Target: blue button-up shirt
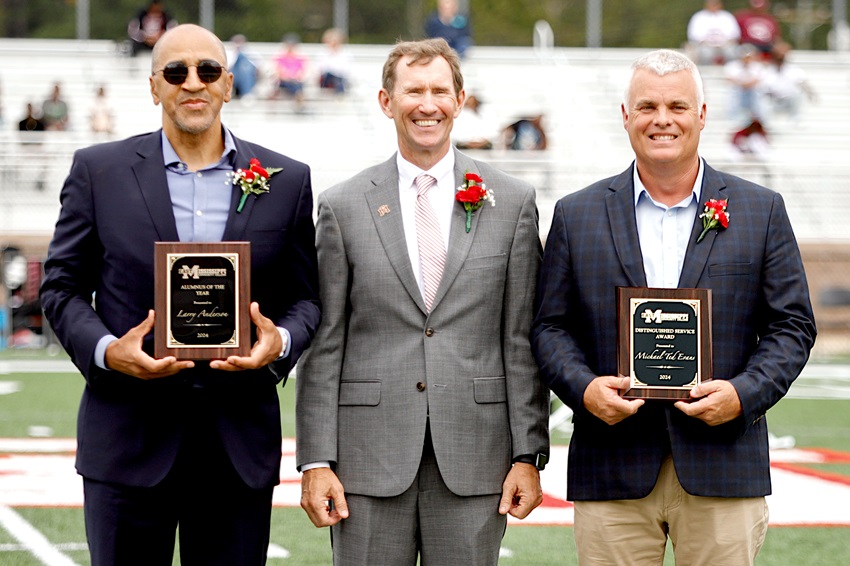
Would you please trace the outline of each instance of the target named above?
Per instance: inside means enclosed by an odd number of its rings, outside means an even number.
[[[163,157],[166,168],[166,176],[180,242],[212,242],[221,241],[231,205],[232,185],[228,174],[233,172],[236,150],[232,134],[224,127],[224,150],[219,160],[197,171],[190,171],[185,163],[181,161],[166,135],[162,132]]]

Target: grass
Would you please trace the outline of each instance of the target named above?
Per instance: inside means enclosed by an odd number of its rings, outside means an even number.
[[[84,382],[80,375],[53,373],[37,374],[19,373],[0,377],[0,381],[15,381],[21,383],[19,392],[0,396],[0,437],[27,437],[30,426],[50,426],[55,437],[74,437],[77,405]],[[768,415],[771,431],[780,436],[793,434],[799,447],[815,447],[850,452],[850,401],[783,399]],[[768,531],[767,540],[756,562],[758,566],[778,566],[797,565],[838,566],[850,563],[850,528],[773,528]],[[502,545],[513,554],[500,560],[501,566],[569,566],[577,564],[572,528],[517,525],[508,528]],[[331,556],[328,530],[314,528],[300,508],[275,508],[272,517],[271,541],[292,553],[288,559],[272,558],[268,563],[286,566],[331,566]],[[85,542],[82,510],[75,508],[17,508],[17,512],[55,544]],[[285,436],[294,436],[294,386],[290,383],[281,393],[282,425]],[[22,550],[0,550],[0,564],[7,566],[38,566],[42,564],[36,557]],[[850,476],[850,464],[820,464],[810,468]],[[62,551],[80,566],[89,565],[88,552],[65,547]],[[14,544],[15,540],[0,527],[0,545]],[[31,354],[16,354],[12,359],[39,358]],[[673,564],[669,551],[665,566]],[[562,443],[566,438],[556,437],[552,441]],[[5,353],[0,360],[11,359]]]

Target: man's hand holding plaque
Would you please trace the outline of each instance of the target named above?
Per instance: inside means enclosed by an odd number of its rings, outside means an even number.
[[[105,363],[108,368],[145,380],[156,379],[173,375],[182,370],[194,367],[194,363],[190,360],[180,361],[173,356],[156,359],[148,355],[142,348],[143,337],[153,330],[155,319],[155,310],[150,310],[147,318],[120,338],[110,343],[107,347],[105,353]]]
[[[262,315],[257,302],[252,302],[250,306],[250,313],[251,319],[257,328],[257,339],[247,357],[233,355],[224,360],[214,360],[210,362],[210,368],[225,371],[239,371],[249,369],[257,369],[267,365],[280,357],[286,346],[280,333],[272,320]]]
[[[619,393],[628,389],[630,381],[628,377],[600,376],[592,381],[585,390],[583,398],[584,405],[590,413],[609,425],[614,425],[635,414],[645,401],[641,399],[626,400]]]

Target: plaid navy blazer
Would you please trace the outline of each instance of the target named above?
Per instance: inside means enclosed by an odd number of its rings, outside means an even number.
[[[663,458],[671,452],[680,482],[687,492],[698,496],[747,497],[767,495],[771,492],[765,412],[783,397],[807,361],[816,333],[804,267],[781,195],[734,176],[719,172],[706,165],[700,201],[728,198],[729,227],[710,231],[701,243],[695,244],[703,222],[696,217],[678,286],[684,288],[708,288],[712,290],[713,378],[730,380],[740,397],[744,415],[715,428],[685,415],[666,401],[648,401],[636,414],[611,427],[588,412],[581,403],[586,387],[596,376],[617,375],[617,324],[616,287],[646,285],[634,211],[632,168],[561,199],[556,206],[545,250],[532,330],[532,344],[544,381],[574,412],[574,430],[569,451],[568,490],[569,500],[607,500],[646,497],[654,487]]]

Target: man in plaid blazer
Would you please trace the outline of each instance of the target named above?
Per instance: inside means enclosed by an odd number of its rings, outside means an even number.
[[[691,61],[677,53],[661,49],[635,61],[621,111],[637,161],[626,171],[561,199],[556,205],[538,288],[532,343],[542,376],[551,388],[575,413],[568,468],[568,499],[575,501],[575,535],[580,564],[660,564],[670,535],[678,564],[752,564],[768,528],[765,496],[771,492],[765,412],[782,398],[806,362],[816,334],[804,269],[781,195],[710,167],[698,155],[699,135],[705,124],[706,109],[699,72]],[[620,396],[630,380],[617,374],[617,287],[711,288],[712,296],[713,379],[691,389],[690,401],[627,400]],[[712,228],[698,241],[704,226],[700,214],[709,200],[726,200],[729,225]]]

